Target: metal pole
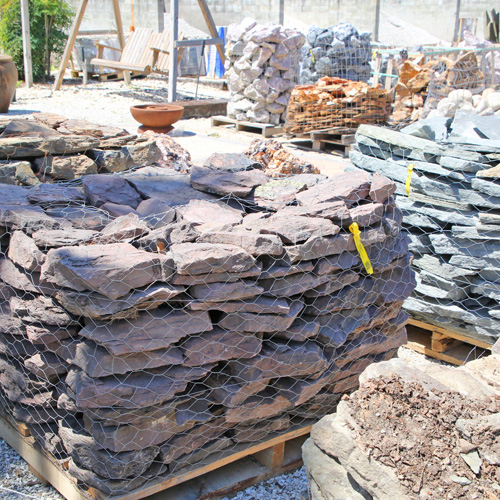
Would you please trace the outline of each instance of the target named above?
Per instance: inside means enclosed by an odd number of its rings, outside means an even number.
[[[380,14],[381,0],[376,0],[375,13],[375,20],[373,36],[373,40],[377,42],[379,41],[379,34],[380,18]]]
[[[176,46],[176,43],[178,39],[178,0],[170,0],[170,60],[169,75],[168,98],[168,102],[172,102],[176,101],[177,76],[178,56],[178,50]]]
[[[279,5],[279,19],[278,24],[283,25],[284,25],[284,0],[280,0]]]
[[[452,42],[456,42],[458,41],[460,37],[460,32],[459,34],[460,28],[460,13],[461,1],[457,0],[456,7],[455,18],[455,22],[453,38]]]
[[[32,59],[31,52],[30,29],[29,15],[28,4],[28,0],[20,0],[21,4],[21,12],[22,34],[23,45],[24,67],[25,83],[28,88],[31,88],[33,84]]]

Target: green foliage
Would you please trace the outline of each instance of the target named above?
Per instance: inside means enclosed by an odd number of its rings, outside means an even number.
[[[67,37],[66,29],[71,25],[74,13],[68,4],[63,0],[29,0],[30,32],[32,55],[33,76],[35,81],[40,81],[50,76],[50,71],[52,59],[61,55],[64,49]],[[12,56],[20,74],[20,78],[24,78],[24,70],[20,2],[19,0],[0,0],[0,45],[3,52]]]

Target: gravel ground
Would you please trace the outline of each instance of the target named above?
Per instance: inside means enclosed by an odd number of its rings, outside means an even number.
[[[25,498],[30,498],[38,500],[64,500],[55,489],[49,486],[45,487],[29,470],[26,462],[0,438],[0,500],[21,500]],[[262,483],[248,488],[238,493],[231,498],[234,500],[308,500],[308,486],[304,466],[296,471],[278,476]],[[437,363],[446,364],[419,354],[409,349],[401,347],[398,352],[398,356],[410,364],[422,364],[426,358]],[[229,500],[227,497],[221,500]]]

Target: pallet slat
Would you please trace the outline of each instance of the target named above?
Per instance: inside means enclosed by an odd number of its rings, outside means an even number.
[[[124,495],[112,496],[103,493],[94,488],[83,490],[77,487],[76,480],[66,472],[65,464],[58,461],[39,450],[33,437],[20,434],[23,428],[12,424],[0,415],[0,436],[27,461],[30,469],[41,481],[49,483],[68,500],[139,500],[153,495],[152,500],[172,500],[181,498],[185,500],[209,499],[233,493],[243,488],[297,468],[301,466],[301,446],[310,433],[311,426],[298,427],[286,433],[250,446],[240,446],[239,451],[228,451],[228,454],[210,462],[210,458],[199,466],[190,466],[173,476],[163,480],[159,479]],[[238,475],[233,473],[239,469]]]
[[[254,132],[259,131],[264,138],[268,138],[273,136],[282,134],[284,130],[283,127],[262,123],[257,123],[244,121],[240,121],[224,116],[214,116],[211,120],[211,126],[214,127],[228,125],[234,125],[237,132],[238,131]]]
[[[476,339],[469,338],[461,334],[428,324],[414,319],[410,319],[407,326],[408,341],[406,347],[430,357],[456,365],[462,365],[468,361],[482,357],[490,354],[491,345]]]

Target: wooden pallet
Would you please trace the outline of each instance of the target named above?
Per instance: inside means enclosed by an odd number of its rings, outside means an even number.
[[[283,127],[273,125],[269,124],[248,122],[249,121],[240,121],[224,116],[214,116],[211,120],[211,127],[224,126],[234,126],[236,131],[241,131],[257,133],[261,134],[265,138],[267,138],[282,134],[284,130]]]
[[[419,353],[456,365],[463,365],[465,362],[485,356],[490,355],[491,345],[482,341],[468,337],[460,333],[444,328],[428,324],[418,320],[410,319],[407,325],[408,341],[406,346]]]
[[[170,477],[158,478],[127,494],[112,497],[93,488],[84,489],[78,486],[76,480],[67,473],[68,461],[58,460],[40,449],[24,424],[13,423],[9,418],[0,416],[0,437],[19,453],[22,458],[27,461],[30,469],[43,483],[51,484],[66,500],[137,500],[151,498],[165,500],[209,500],[232,494],[240,490],[280,474],[294,470],[302,465],[301,446],[307,438],[311,429],[310,425],[295,428],[286,433],[256,444],[237,445],[230,450],[218,454],[217,459],[208,459],[201,463],[181,470]]]
[[[319,131],[296,135],[289,139],[290,142],[296,145],[300,145],[302,143],[308,143],[307,148],[316,151],[330,151],[333,149],[337,150],[340,149],[346,157],[349,151],[355,143],[355,131],[345,129],[341,131]]]

